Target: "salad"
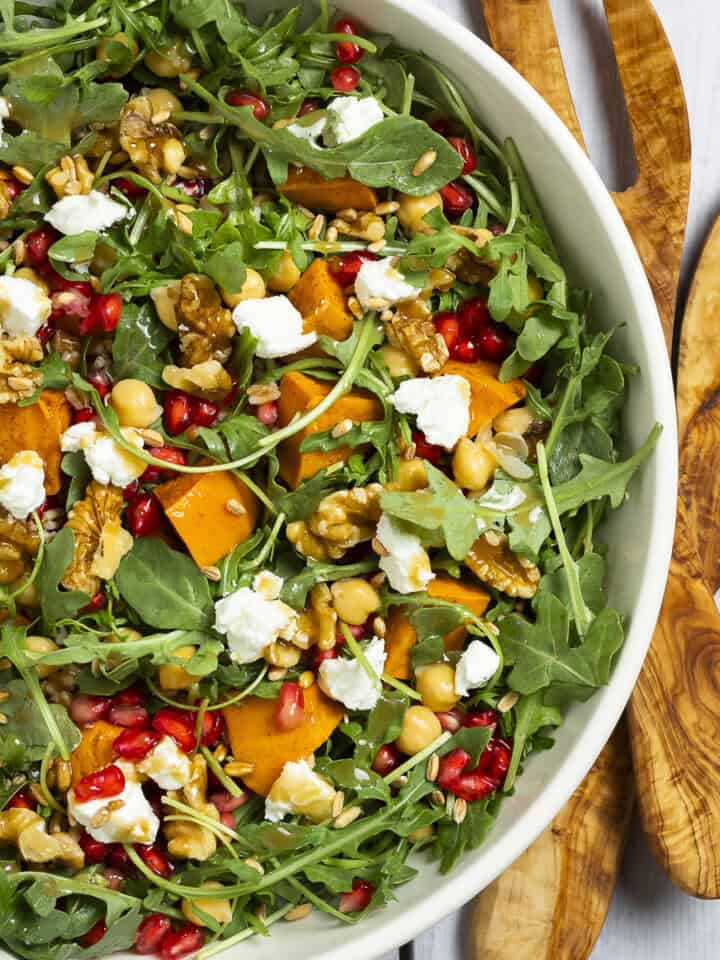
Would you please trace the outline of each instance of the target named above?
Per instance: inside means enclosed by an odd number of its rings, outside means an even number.
[[[630,479],[653,449],[659,426],[632,455],[620,455],[621,415],[632,367],[607,352],[613,330],[592,327],[589,293],[570,285],[515,145],[495,143],[470,114],[458,89],[436,64],[326,6],[253,19],[233,0],[102,0],[33,6],[4,0],[0,38],[0,592],[0,939],[14,955],[42,960],[102,956],[127,948],[172,960],[199,950],[202,960],[269,928],[322,910],[329,923],[356,923],[434,861],[443,873],[484,841],[531,754],[550,748],[567,707],[606,683],[623,639],[623,617],[604,600],[606,555],[597,531],[607,511],[624,503]]]

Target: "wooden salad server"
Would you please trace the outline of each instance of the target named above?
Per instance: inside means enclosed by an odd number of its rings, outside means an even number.
[[[602,928],[616,883],[633,802],[633,780],[625,724],[622,720],[607,746],[564,810],[526,853],[476,899],[472,913],[471,954],[477,960],[580,960],[589,956]],[[653,287],[669,351],[672,345],[676,295],[687,214],[690,173],[690,147],[687,114],[680,78],[671,48],[649,0],[606,0],[605,6],[630,117],[640,176],[631,189],[613,196],[638,249]],[[565,73],[549,0],[482,0],[492,44],[550,103],[581,145],[585,146]],[[520,911],[533,919],[520,931],[512,919]]]

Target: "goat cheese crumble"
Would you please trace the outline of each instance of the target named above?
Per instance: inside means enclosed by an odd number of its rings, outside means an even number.
[[[87,231],[101,232],[109,228],[127,216],[128,210],[124,205],[95,190],[91,190],[88,194],[81,194],[65,196],[54,204],[45,216],[46,221],[63,234],[73,236]]]
[[[265,819],[274,822],[280,822],[287,814],[295,814],[307,817],[317,823],[330,817],[336,790],[329,781],[315,773],[306,760],[286,762],[279,777],[275,780],[265,801]]]
[[[442,375],[432,378],[413,378],[403,381],[389,400],[398,412],[416,415],[418,429],[423,432],[428,442],[452,450],[460,438],[467,435],[470,422],[470,408],[471,392],[469,383],[464,377],[457,375]]]
[[[387,576],[391,587],[399,593],[410,593],[424,590],[428,583],[436,577],[432,570],[429,557],[418,537],[401,529],[389,516],[383,514],[378,522],[376,535],[378,540],[388,554],[380,557],[379,567]]]
[[[142,475],[147,465],[141,460],[125,450],[108,435],[98,430],[92,421],[74,424],[64,432],[61,438],[61,448],[63,452],[76,452],[82,450],[94,480],[104,485],[111,484],[123,488],[127,486]],[[130,443],[142,450],[144,440],[131,428],[123,427],[120,432]]]
[[[238,332],[247,329],[257,339],[256,356],[265,359],[272,359],[296,353],[316,343],[317,336],[314,332],[303,334],[303,317],[284,294],[260,299],[247,299],[238,304],[233,310],[232,317]]]
[[[178,748],[174,740],[168,736],[163,736],[159,743],[137,764],[137,771],[141,774],[150,778],[163,790],[180,790],[189,782],[191,773],[191,764],[188,756]]]
[[[231,660],[241,664],[253,662],[261,656],[266,647],[278,639],[292,640],[297,631],[298,615],[291,607],[277,599],[268,600],[262,593],[248,587],[241,587],[215,603],[215,630],[227,637]]]
[[[101,843],[132,843],[149,844],[155,841],[160,827],[159,820],[145,796],[132,764],[118,760],[116,765],[124,772],[125,786],[119,795],[108,798],[101,798],[80,802],[76,800],[73,787],[67,793],[67,809],[77,822],[84,827],[92,838]],[[108,815],[106,819],[99,815],[101,811],[107,811]],[[92,825],[101,821],[100,825]]]
[[[370,302],[375,299],[380,299],[392,304],[416,298],[419,294],[419,290],[406,281],[403,275],[394,265],[394,258],[388,257],[382,259],[364,261],[357,274],[355,282],[355,293],[362,307],[366,310],[370,309]]]
[[[484,685],[493,677],[500,664],[500,658],[494,650],[480,640],[473,640],[464,651],[457,665],[455,673],[455,691],[457,695],[462,697],[467,696],[470,690]]]
[[[380,695],[380,688],[371,678],[359,660],[341,657],[323,661],[319,671],[320,684],[325,693],[331,698],[340,702],[349,709],[358,710],[371,710],[376,704]],[[362,648],[368,662],[378,677],[382,675],[387,657],[384,641],[375,637]]]
[[[0,468],[0,505],[18,520],[22,520],[42,505],[45,499],[44,476],[44,463],[35,451],[25,450],[17,453]]]
[[[39,286],[25,278],[12,276],[0,276],[0,331],[11,337],[34,337],[39,329],[49,318],[52,308],[51,301]]]
[[[324,141],[327,146],[334,147],[357,139],[378,123],[384,119],[384,114],[378,101],[372,96],[360,98],[346,96],[333,99],[327,106],[327,123],[324,130]]]

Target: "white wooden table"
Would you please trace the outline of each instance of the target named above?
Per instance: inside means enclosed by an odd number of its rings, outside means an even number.
[[[647,847],[639,823],[634,822],[623,869],[606,925],[593,954],[594,960],[716,960],[720,955],[720,903],[695,901],[676,891],[655,863]],[[681,298],[685,297],[703,238],[720,209],[720,0],[654,0],[680,65],[690,114],[693,146],[692,196],[684,268],[681,280]],[[627,187],[633,180],[634,158],[601,0],[551,0],[570,82],[589,152],[610,189]],[[402,960],[467,960],[468,950],[466,938],[467,910],[460,910],[415,940],[414,944],[399,953]],[[477,33],[485,34],[478,0],[433,0],[440,7]],[[398,960],[398,954],[390,954],[382,960]]]

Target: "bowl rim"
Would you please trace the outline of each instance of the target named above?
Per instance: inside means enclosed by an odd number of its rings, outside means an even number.
[[[642,372],[651,387],[652,403],[664,428],[654,456],[663,461],[653,470],[654,500],[647,551],[648,559],[633,609],[632,624],[624,645],[622,671],[616,667],[605,690],[606,712],[598,715],[578,736],[562,764],[517,822],[507,830],[491,871],[469,858],[455,867],[430,895],[395,917],[378,915],[370,924],[356,928],[341,949],[333,946],[315,953],[314,960],[365,960],[398,947],[456,910],[494,880],[529,847],[563,807],[596,760],[616,726],[633,689],[650,644],[661,605],[671,557],[676,513],[678,457],[674,388],[663,333],[655,300],[636,248],[608,190],[591,161],[562,121],[536,90],[486,42],[429,0],[413,0],[412,6],[401,0],[373,0],[394,9],[404,18],[414,20],[421,28],[450,37],[451,43],[489,72],[516,97],[523,100],[551,141],[562,152],[578,180],[586,187],[591,205],[606,228],[610,241],[622,258],[636,316],[640,319],[643,338],[651,356],[662,358],[655,368]]]

